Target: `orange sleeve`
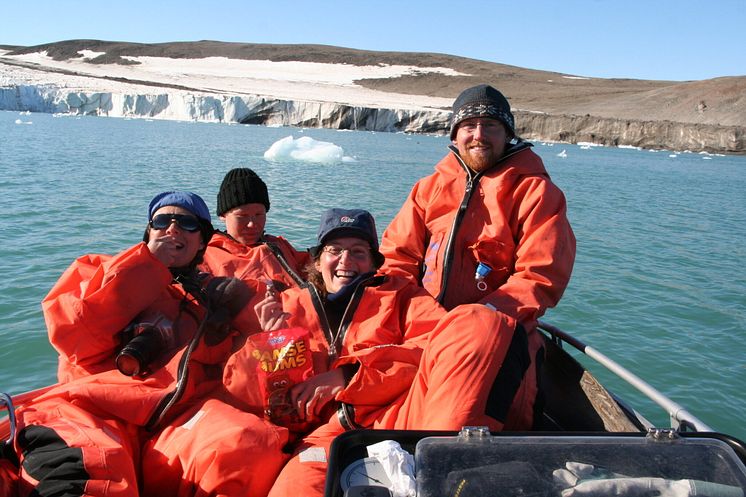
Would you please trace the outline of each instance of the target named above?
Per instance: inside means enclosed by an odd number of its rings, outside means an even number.
[[[419,366],[423,350],[432,332],[446,311],[424,290],[411,283],[400,280],[399,284],[404,284],[402,289],[397,292],[397,301],[400,323],[401,343],[383,344],[358,350],[345,357],[341,357],[335,366],[359,363],[359,369],[350,381],[345,390],[338,395],[337,400],[352,404],[385,405],[393,401],[409,389]]]
[[[410,194],[399,211],[383,233],[380,251],[386,257],[382,270],[388,273],[406,277],[418,285],[421,277],[421,269],[425,254],[427,239],[424,207],[419,203],[418,193],[422,180],[414,185]]]
[[[550,307],[555,307],[568,284],[574,263],[576,248],[576,241],[566,215],[566,202],[561,190],[552,183],[538,178],[534,178],[519,187],[516,191],[523,196],[518,206],[518,222],[520,237],[516,245],[514,271],[504,284],[483,298],[479,303],[488,304],[530,326]]]
[[[167,287],[172,279],[170,271],[152,255],[143,242],[115,256],[87,255],[76,260],[64,273],[41,303],[51,343],[60,354],[60,359],[90,372],[96,372],[106,365],[105,369],[111,369],[110,359],[118,346],[118,333],[140,312],[152,304]]]

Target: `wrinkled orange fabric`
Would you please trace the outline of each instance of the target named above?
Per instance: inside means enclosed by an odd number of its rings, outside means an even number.
[[[265,242],[250,246],[243,244],[224,233],[218,231],[213,236],[208,245],[200,268],[216,276],[223,276],[234,277],[244,280],[255,280],[265,283],[269,279],[281,282],[284,287],[298,286],[297,282],[287,271],[267,244],[271,244],[277,247],[291,270],[303,279],[305,275],[305,267],[311,258],[308,252],[302,252],[295,250],[289,242],[282,237],[267,235],[263,237]]]
[[[204,310],[177,285],[171,284],[172,275],[169,270],[152,255],[144,243],[140,243],[116,255],[88,255],[78,258],[63,274],[41,303],[51,343],[59,354],[58,379],[63,382],[93,374],[115,369],[114,359],[121,346],[120,332],[137,317],[148,314],[162,315],[179,328],[179,341],[182,349],[194,334],[204,315]],[[214,365],[222,363],[237,345],[233,342],[240,339],[238,330],[259,330],[258,321],[252,309],[248,305],[234,320],[231,338],[214,345],[198,347],[193,357],[196,362]],[[258,292],[258,286],[252,289]]]
[[[21,406],[17,411],[19,438],[24,438],[23,429],[33,426],[42,426],[52,429],[67,446],[77,448],[82,452],[80,456],[88,477],[84,482],[84,496],[109,497],[135,497],[139,496],[137,479],[139,463],[140,438],[136,427],[110,416],[85,399],[76,398],[63,386],[50,391],[27,406]],[[44,491],[37,489],[38,480],[28,473],[25,461],[25,454],[21,453],[21,470],[17,495],[26,496],[37,490],[37,495],[44,496]],[[60,447],[45,448],[43,452],[33,454],[35,464],[43,466],[44,458],[53,457]],[[56,467],[46,467],[51,477],[55,477]],[[56,463],[56,459],[50,459],[49,465]],[[70,475],[66,474],[63,479],[70,480]]]
[[[211,399],[185,413],[162,430],[159,434],[146,442],[142,452],[142,495],[187,496],[199,497],[220,496],[266,496],[278,473],[290,456],[282,450],[287,441],[287,432],[256,416],[243,412],[215,399]],[[159,468],[150,472],[148,468]]]
[[[382,235],[381,251],[386,258],[383,270],[406,276],[420,284],[438,299],[443,285],[444,254],[449,237],[453,236],[453,260],[441,302],[448,310],[465,303],[491,304],[496,309],[518,320],[528,328],[534,327],[538,318],[549,308],[556,305],[568,284],[575,257],[576,241],[566,215],[566,203],[563,193],[551,180],[540,158],[530,148],[517,148],[513,154],[509,150],[504,159],[468,187],[474,190],[456,234],[452,232],[455,217],[466,191],[469,180],[467,169],[452,151],[435,166],[435,172],[417,182],[400,210]],[[476,266],[480,261],[489,265],[492,270],[485,280],[485,291],[478,289],[475,279]]]
[[[462,305],[444,315],[427,336],[426,343],[419,343],[423,347],[418,369],[413,376],[391,377],[386,380],[395,384],[396,395],[385,404],[361,405],[351,402],[355,409],[355,421],[366,429],[458,430],[465,426],[488,426],[492,431],[529,429],[532,422],[532,410],[537,388],[534,364],[540,342],[536,332],[530,337],[523,364],[519,365],[519,370],[526,369],[513,399],[507,399],[510,409],[504,423],[485,414],[492,386],[504,365],[515,333],[515,320],[480,305]],[[289,497],[298,495],[319,497],[323,495],[330,446],[334,438],[345,431],[335,415],[328,422],[307,435],[297,444],[295,454],[282,471],[270,493],[270,497]],[[353,398],[346,395],[349,387],[336,397],[340,400]],[[384,387],[379,385],[366,389],[375,398],[375,389]],[[363,419],[358,418],[358,412],[366,413]],[[364,402],[363,395],[356,402]]]
[[[184,480],[175,495],[184,497],[198,495],[264,495],[286,458],[281,450],[288,437],[286,429],[268,424],[253,414],[243,412],[215,399],[223,396],[222,375],[224,362],[242,345],[246,333],[260,330],[252,304],[247,305],[232,322],[229,334],[219,341],[212,338],[210,327],[195,348],[187,365],[188,375],[183,395],[168,413],[154,433],[146,432],[143,428],[169,393],[175,390],[180,362],[206,311],[178,285],[172,284],[170,271],[152,255],[143,242],[114,256],[92,255],[79,258],[62,276],[42,303],[51,341],[60,354],[59,371],[60,384],[19,410],[20,427],[35,425],[51,427],[68,445],[81,447],[85,466],[92,478],[86,485],[86,495],[115,496],[137,495],[140,443],[148,439],[148,478]],[[171,321],[176,332],[178,347],[164,363],[145,378],[125,376],[115,369],[114,358],[120,347],[120,332],[131,322],[141,316],[161,315]],[[226,450],[226,441],[212,436],[217,428],[230,437],[230,450]],[[244,471],[247,461],[254,461],[256,471]],[[32,488],[37,483],[30,478],[21,483]]]
[[[356,406],[356,420],[366,424],[369,411],[374,413],[382,406],[387,406],[407,390],[417,370],[423,348],[431,331],[445,312],[426,292],[402,278],[388,278],[380,286],[367,286],[343,339],[341,350],[336,358],[329,358],[329,346],[322,327],[321,320],[315,309],[308,289],[290,288],[280,293],[284,310],[289,313],[288,326],[303,328],[311,332],[309,347],[313,357],[314,373],[319,374],[344,364],[359,363],[359,369],[344,391],[338,395],[338,400]],[[257,359],[252,356],[252,349],[248,344],[230,358],[225,369],[224,384],[232,396],[234,404],[246,410],[254,411],[262,409],[263,402],[258,392],[256,375]]]
[[[82,450],[80,459],[88,476],[85,482],[85,496],[134,497],[141,495],[158,495],[202,497],[213,496],[265,496],[288,457],[282,450],[287,441],[287,432],[251,414],[239,411],[215,399],[195,403],[178,417],[172,420],[159,432],[151,434],[111,413],[68,388],[83,379],[56,388],[27,406],[18,409],[19,430],[35,425],[51,428],[67,446]],[[38,482],[22,464],[19,495],[27,495],[34,490]],[[34,463],[38,464],[48,455],[36,453]],[[22,463],[26,460],[19,447]],[[48,495],[36,489],[40,496]]]

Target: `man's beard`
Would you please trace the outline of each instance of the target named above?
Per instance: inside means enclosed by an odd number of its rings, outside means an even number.
[[[465,164],[472,170],[476,172],[481,172],[494,166],[497,162],[501,154],[496,154],[494,148],[491,148],[487,154],[471,154],[469,149],[467,147],[466,153],[460,155]]]

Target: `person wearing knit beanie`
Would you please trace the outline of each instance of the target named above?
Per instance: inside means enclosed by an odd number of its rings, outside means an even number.
[[[497,119],[505,126],[510,138],[515,137],[515,122],[508,101],[504,95],[493,87],[485,84],[481,84],[464,90],[453,103],[451,120],[450,139],[454,139],[458,125],[466,119],[481,117]]]
[[[217,195],[217,214],[225,224],[225,231],[218,230],[212,238],[205,253],[203,270],[218,275],[233,276],[266,282],[269,278],[277,288],[300,285],[305,280],[305,265],[311,260],[308,252],[297,251],[284,237],[267,234],[265,230],[270,203],[267,185],[255,171],[246,167],[230,169],[224,176]]]
[[[256,203],[264,205],[266,211],[270,210],[270,202],[267,187],[263,180],[250,168],[236,168],[229,171],[225,176],[221,184],[217,199],[217,213],[220,218],[230,210],[236,207],[246,204]]]
[[[515,125],[508,101],[500,92],[491,86],[483,84],[466,89],[458,96],[453,105],[452,122],[450,134],[451,140],[458,150],[459,155],[464,162],[472,171],[480,172],[490,168],[502,157],[511,140],[515,135]]]
[[[245,245],[252,246],[257,244],[263,236],[266,222],[266,214],[270,207],[269,197],[267,187],[263,180],[250,168],[236,168],[229,171],[225,176],[221,184],[217,198],[217,214],[226,224],[228,234]]]

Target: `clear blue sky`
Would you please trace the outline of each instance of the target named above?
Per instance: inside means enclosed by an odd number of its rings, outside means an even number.
[[[362,0],[213,0],[37,0],[32,2],[6,1],[0,10],[0,44],[29,45],[80,38],[151,43],[175,41],[211,40],[262,43],[312,43],[382,51],[438,52],[530,68],[583,76],[673,80],[698,80],[716,77],[746,75],[746,0],[546,0],[522,1]]]

